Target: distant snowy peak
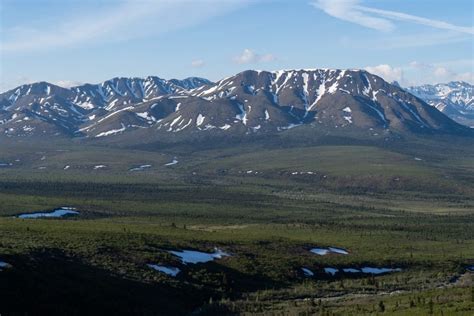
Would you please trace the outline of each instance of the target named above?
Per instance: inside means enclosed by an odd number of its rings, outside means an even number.
[[[474,86],[465,82],[454,81],[444,84],[426,85],[409,87],[406,90],[411,93],[422,99],[442,112],[449,116],[453,119],[465,125],[474,126]]]
[[[474,86],[468,83],[456,81],[457,82],[450,82],[445,84],[427,85],[418,86],[410,87],[407,90],[420,97],[427,100],[447,100],[452,103],[462,105],[472,106],[474,102]]]

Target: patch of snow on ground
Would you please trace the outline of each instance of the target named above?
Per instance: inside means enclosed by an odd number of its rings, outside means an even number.
[[[276,129],[279,131],[291,129],[302,125],[303,124],[295,124],[291,123],[287,126],[279,127]]]
[[[166,274],[170,276],[175,277],[180,273],[180,269],[175,267],[170,267],[153,264],[148,264],[148,268],[149,267],[155,270]]]
[[[124,124],[122,122],[121,125],[122,127],[119,129],[110,130],[105,132],[100,133],[94,137],[96,137],[96,138],[108,136],[113,135],[115,135],[122,132],[126,130],[126,128]]]
[[[304,268],[301,268],[301,269],[303,272],[305,276],[314,276],[314,274],[310,269],[306,268],[302,267]]]
[[[173,126],[180,120],[182,116],[180,114],[178,117],[173,120],[169,126],[169,127],[168,131],[172,131]]]
[[[265,110],[265,120],[269,120],[270,118],[270,116],[268,110]]]
[[[152,167],[152,166],[148,164],[146,165],[142,165],[138,167],[135,167],[128,170],[130,171],[142,171],[144,170]]]
[[[426,127],[426,125],[419,115],[411,108],[410,107],[409,105],[405,104],[405,102],[401,101],[402,106],[411,113],[420,124],[421,127]]]
[[[212,261],[216,259],[220,259],[226,256],[230,256],[231,255],[217,248],[216,247],[213,253],[208,253],[197,251],[192,250],[170,251],[168,252],[170,253],[180,258],[181,258],[182,263],[186,264],[191,263],[189,264],[203,263]]]
[[[326,255],[330,252],[329,249],[325,248],[314,248],[309,251],[318,255],[322,255],[320,256]]]
[[[247,113],[243,105],[239,103],[238,102],[238,106],[241,113],[236,115],[235,118],[241,121],[245,126],[247,123]]]
[[[387,125],[387,121],[385,116],[380,110],[375,107],[371,105],[368,105],[371,109],[375,111],[380,118],[381,118],[385,125],[386,123]]]
[[[327,248],[332,252],[335,253],[346,255],[350,254],[349,253],[347,250],[340,248],[332,247]]]
[[[321,256],[327,255],[331,253],[346,255],[347,255],[350,253],[346,250],[341,248],[333,247],[330,247],[326,248],[314,248],[309,251],[311,252]]]
[[[206,124],[204,128],[204,130],[216,129],[215,128],[217,127],[215,126],[210,124]]]
[[[147,112],[138,112],[134,114],[138,115],[137,116],[146,120],[150,120],[151,118],[149,117],[149,113]]]
[[[178,161],[175,157],[171,162],[165,164],[165,166],[170,166],[175,165],[179,162]]]
[[[325,273],[327,274],[331,274],[333,276],[338,272],[340,271],[336,268],[327,267],[325,268],[324,269]]]
[[[196,126],[201,126],[204,122],[205,116],[204,116],[201,114],[199,114],[196,119]]]

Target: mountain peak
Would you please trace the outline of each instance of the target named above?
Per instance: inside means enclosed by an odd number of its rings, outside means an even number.
[[[407,91],[426,101],[426,102],[460,123],[469,126],[474,126],[474,86],[466,82],[460,81],[452,81],[447,83],[432,84],[427,84],[419,86],[414,86],[407,88]]]
[[[351,133],[355,131],[366,134],[370,137],[381,133],[454,132],[463,132],[463,128],[419,99],[403,90],[364,70],[322,69],[279,70],[275,71],[247,70],[213,83],[206,79],[195,77],[168,80],[153,76],[142,78],[116,77],[98,84],[86,84],[68,89],[42,82],[0,94],[0,132],[7,136],[49,134],[81,135],[92,138],[100,138],[133,133],[155,135],[210,133],[239,134],[280,132],[299,126],[304,126],[327,133]]]

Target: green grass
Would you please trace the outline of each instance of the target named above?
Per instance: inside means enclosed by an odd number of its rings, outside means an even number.
[[[425,314],[431,298],[433,312],[445,311],[445,315],[469,313],[474,308],[467,299],[470,289],[450,284],[450,278],[466,274],[466,266],[474,264],[474,239],[473,150],[457,144],[436,144],[373,146],[314,145],[259,149],[253,144],[225,148],[187,151],[179,147],[160,150],[138,150],[70,144],[47,144],[9,143],[0,155],[0,161],[21,161],[0,171],[0,258],[14,267],[0,271],[0,294],[8,298],[5,312],[20,309],[68,312],[75,310],[91,312],[73,301],[78,294],[98,311],[185,314],[200,308],[201,314],[223,311],[241,313],[318,313],[323,303],[325,312],[340,315],[381,313],[379,303],[383,301],[385,313],[394,315]],[[165,250],[187,248],[209,251],[217,246],[231,253],[231,257],[202,265],[183,265]],[[401,267],[403,272],[374,277],[350,276],[330,278],[323,271],[324,267],[359,267],[367,265]],[[61,206],[75,206],[81,216],[58,220],[23,220],[12,217],[18,213],[50,209]],[[146,267],[149,262],[179,266],[183,271],[175,280]],[[349,249],[350,255],[317,256],[308,251],[314,246],[335,246]],[[128,172],[131,166],[152,163],[152,168],[143,172]],[[57,288],[64,288],[65,303],[58,304],[54,295]],[[316,273],[315,278],[305,278],[300,267],[307,267]],[[445,146],[458,149],[461,154],[451,159],[452,153],[442,150]],[[178,156],[179,164],[172,167],[163,165]],[[95,164],[108,164],[107,170],[92,170]],[[32,300],[21,306],[19,293]],[[312,171],[316,174],[291,175],[295,171]],[[259,174],[246,174],[247,170],[256,170]],[[396,295],[383,295],[394,291],[403,291]],[[64,171],[64,165],[76,166]]]

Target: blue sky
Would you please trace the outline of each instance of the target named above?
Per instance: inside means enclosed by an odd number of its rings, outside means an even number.
[[[396,80],[406,86],[415,84],[445,82],[452,80],[462,80],[474,83],[474,4],[467,0],[229,0],[2,0],[0,6],[0,90],[4,91],[21,84],[37,81],[47,81],[65,86],[87,82],[96,83],[118,76],[140,76],[155,75],[165,78],[182,78],[190,76],[200,76],[216,80],[246,69],[260,69],[269,70],[303,68],[363,68],[382,76],[388,81]]]

